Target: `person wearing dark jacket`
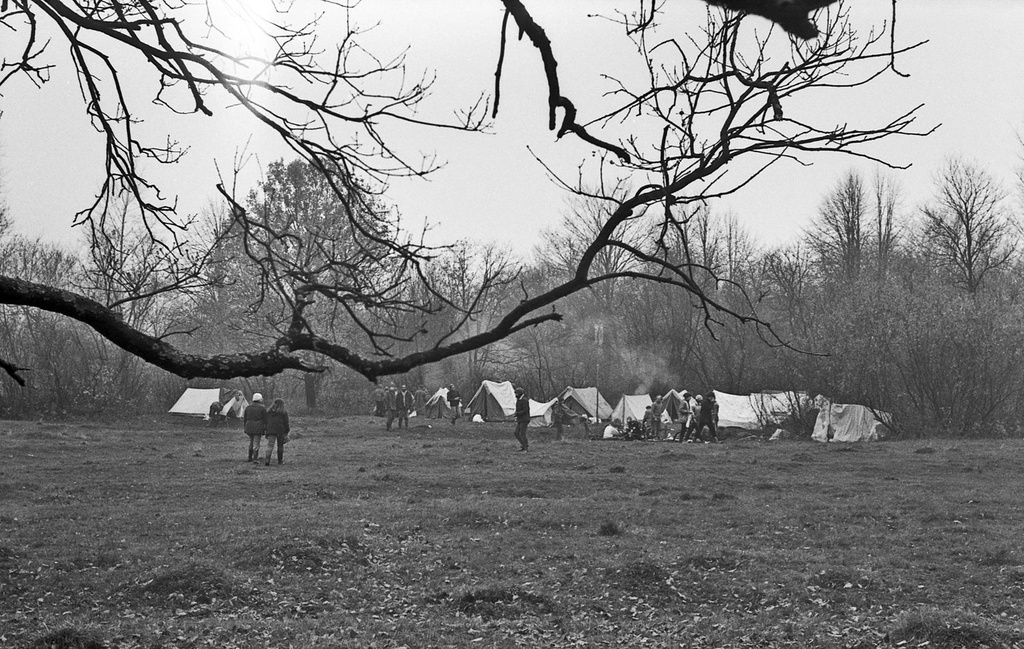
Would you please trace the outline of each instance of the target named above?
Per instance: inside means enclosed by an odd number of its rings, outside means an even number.
[[[454,384],[450,384],[447,395],[447,399],[452,412],[452,425],[454,426],[460,415],[461,409],[461,396]]]
[[[393,385],[385,389],[386,430],[390,431],[392,429],[392,425],[397,415],[397,390]]]
[[[530,410],[529,401],[522,388],[516,388],[515,393],[516,397],[515,414],[516,424],[514,434],[516,440],[520,443],[521,447],[520,451],[524,452],[528,450],[527,428],[530,420]]]
[[[260,449],[261,440],[266,431],[266,408],[263,403],[263,396],[259,393],[255,393],[251,404],[246,407],[243,414],[244,432],[250,438],[248,462],[258,461]]]
[[[270,465],[275,443],[277,447],[277,458],[278,464],[283,464],[283,450],[290,428],[288,416],[283,399],[276,398],[266,413],[265,422],[265,434],[267,438],[267,448],[265,465]]]
[[[398,422],[398,428],[408,428],[409,415],[414,406],[414,400],[413,393],[409,392],[406,385],[402,385],[400,390],[395,397],[396,401],[396,410]]]
[[[713,391],[707,393],[703,401],[698,418],[698,438],[704,438],[704,428],[707,428],[712,441],[716,444],[720,442],[718,435],[719,408]]]

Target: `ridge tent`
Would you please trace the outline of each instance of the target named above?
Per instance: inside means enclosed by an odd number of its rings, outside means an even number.
[[[220,414],[223,416],[231,416],[237,418],[242,418],[246,407],[250,404],[241,391],[228,391],[229,395],[225,395],[226,402],[224,404]]]
[[[647,406],[653,405],[653,402],[648,394],[641,394],[637,395],[623,395],[618,403],[612,411],[611,419],[618,419],[624,423],[630,416],[639,421],[643,421]],[[667,411],[662,414],[661,419],[663,423],[672,423]]]
[[[472,418],[478,415],[485,421],[504,421],[514,416],[516,400],[514,388],[511,382],[496,382],[484,380],[468,404],[466,409],[468,414]]]
[[[186,388],[184,392],[169,410],[169,414],[177,414],[205,418],[209,416],[210,406],[215,402],[222,404],[221,415],[226,416],[230,414],[236,417],[241,417],[245,407],[249,404],[240,391],[220,388]]]
[[[844,442],[877,441],[887,434],[887,425],[883,420],[890,419],[888,413],[879,412],[881,421],[871,409],[861,405],[832,403],[825,406],[819,412],[812,435],[813,440],[821,442]]]
[[[557,400],[553,399],[547,402],[539,402],[529,399],[530,411],[531,418],[529,423],[529,427],[550,427],[553,423],[553,415],[552,408]]]
[[[612,407],[599,392],[596,387],[582,388],[567,387],[557,398],[563,403],[567,409],[577,414],[600,420],[607,420],[612,418]]]
[[[447,398],[448,392],[448,388],[441,387],[426,401],[423,416],[433,419],[449,419],[453,417],[455,413],[449,404]]]
[[[673,389],[668,392],[663,396],[665,407],[665,411],[674,422],[680,420],[680,414],[681,405],[684,400],[682,394],[685,391],[677,391]]]
[[[209,415],[210,407],[214,402],[220,402],[221,391],[220,388],[201,389],[199,388],[186,388],[184,392],[169,410],[168,413],[200,417],[205,417]]]

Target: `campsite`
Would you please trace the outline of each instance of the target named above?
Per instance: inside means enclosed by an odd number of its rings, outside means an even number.
[[[1019,66],[1024,3],[842,2],[838,0],[688,0],[684,2],[181,2],[0,0],[3,138],[0,154],[0,630],[0,649],[330,649],[507,648],[1024,649],[1024,134]]]
[[[1024,467],[1024,441],[1014,440],[906,440],[851,444],[735,439],[724,445],[589,442],[573,431],[558,442],[548,428],[531,429],[531,453],[514,453],[509,423],[430,422],[387,433],[373,417],[296,418],[285,464],[267,467],[245,463],[244,439],[238,427],[208,428],[202,420],[168,416],[118,424],[4,421],[0,558],[0,645],[7,647],[500,647],[640,646],[651,647],[1014,647],[1023,645],[1024,563],[1018,545],[1024,517],[1018,490]]]

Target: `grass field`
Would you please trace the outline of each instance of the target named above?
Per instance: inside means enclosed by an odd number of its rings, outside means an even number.
[[[519,453],[509,425],[440,426],[385,433],[377,419],[296,420],[283,466],[246,463],[246,440],[238,429],[212,431],[179,419],[104,426],[0,421],[0,646],[63,649],[187,647],[1024,647],[1024,494],[1024,442],[931,440],[850,446],[732,440],[722,445],[565,441],[531,429],[531,452]]]

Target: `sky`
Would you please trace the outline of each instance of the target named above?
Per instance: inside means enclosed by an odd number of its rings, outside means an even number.
[[[947,156],[962,156],[983,166],[1010,189],[1023,152],[1016,134],[1024,130],[1024,7],[1020,0],[899,0],[897,39],[902,45],[927,39],[928,44],[898,60],[898,68],[911,78],[888,77],[865,89],[823,99],[809,109],[848,120],[879,119],[924,104],[917,121],[920,130],[940,125],[930,137],[889,139],[871,152],[911,169],[896,174],[904,192],[903,211],[911,217],[932,192],[935,173]],[[537,52],[525,42],[512,42],[507,55],[500,111],[490,133],[414,132],[397,128],[386,130],[407,154],[435,155],[445,166],[430,179],[394,182],[387,195],[401,211],[404,225],[415,232],[427,223],[430,242],[443,243],[459,238],[500,242],[527,254],[541,241],[540,232],[556,225],[567,209],[567,197],[534,156],[570,177],[592,150],[571,136],[557,142],[547,128],[546,93]],[[102,171],[102,142],[91,129],[63,50],[52,48],[56,68],[51,81],[38,90],[20,79],[3,87],[0,104],[0,197],[9,207],[17,232],[49,241],[66,242],[78,235],[69,228],[75,211],[87,205],[99,185]],[[498,0],[372,0],[361,4],[354,17],[361,25],[380,24],[367,36],[371,46],[396,53],[407,47],[410,69],[436,70],[435,90],[422,109],[423,115],[444,115],[492,89],[501,14]],[[184,213],[202,211],[216,198],[217,170],[227,171],[242,148],[249,154],[239,185],[254,185],[261,167],[289,153],[268,133],[239,118],[239,110],[218,107],[213,117],[172,118],[141,103],[145,133],[158,137],[170,131],[191,149],[183,162],[157,173]],[[837,155],[807,156],[810,166],[782,164],[712,209],[731,214],[765,247],[794,241],[814,217],[825,193],[850,169],[873,175],[875,164]],[[600,75],[608,70],[628,76],[634,64],[627,50],[617,46],[619,28],[584,14],[633,9],[637,1],[525,1],[549,34],[558,58],[564,93],[575,100],[583,119],[595,114],[607,85]],[[862,29],[889,17],[889,0],[850,0]],[[241,24],[227,26],[236,42],[261,47],[252,30]],[[687,0],[700,23],[704,3]],[[140,79],[136,88],[145,100],[146,83]]]

